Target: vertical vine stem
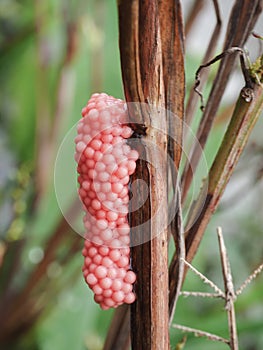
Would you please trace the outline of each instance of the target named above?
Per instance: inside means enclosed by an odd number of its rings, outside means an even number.
[[[131,181],[141,179],[148,184],[150,193],[147,200],[141,208],[135,211],[131,205],[130,215],[132,250],[131,249],[132,267],[137,275],[137,280],[135,287],[137,298],[135,302],[131,307],[131,341],[132,349],[170,349],[169,345],[168,276],[168,188],[167,184],[169,170],[167,166],[168,154],[174,161],[174,166],[178,169],[181,156],[182,124],[183,115],[184,85],[183,28],[180,1],[164,0],[166,1],[135,0],[131,1],[120,1],[118,6],[119,14],[120,49],[122,73],[126,102],[137,102],[128,106],[131,124],[138,141],[138,148],[141,158],[137,163],[136,172]],[[141,202],[143,191],[138,185],[133,192],[133,203]],[[158,112],[165,108],[170,111],[154,115],[150,112],[153,106]],[[154,148],[146,147],[146,143],[156,145],[163,156],[157,154]],[[160,198],[164,198],[164,204],[160,207]],[[156,218],[154,225],[152,219],[155,214]],[[139,229],[143,223],[143,230]],[[173,139],[167,135],[173,135]]]

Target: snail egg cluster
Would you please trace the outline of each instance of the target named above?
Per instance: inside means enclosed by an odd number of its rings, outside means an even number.
[[[94,299],[104,309],[118,306],[124,303],[131,303],[136,299],[133,291],[133,284],[136,279],[134,272],[130,270],[130,227],[127,219],[129,198],[128,184],[130,175],[134,173],[139,153],[127,144],[127,140],[132,134],[132,130],[127,124],[128,120],[126,104],[121,100],[103,93],[92,95],[86,106],[82,111],[82,117],[78,124],[77,130],[78,134],[75,140],[76,146],[75,158],[78,164],[79,195],[85,211],[84,221],[85,231],[85,245],[83,251],[84,260],[83,273],[85,280],[94,293]]]

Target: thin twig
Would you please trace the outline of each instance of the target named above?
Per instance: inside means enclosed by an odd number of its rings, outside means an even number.
[[[183,225],[182,210],[181,199],[181,191],[178,185],[177,188],[177,198],[178,210],[176,215],[176,219],[177,229],[172,231],[176,231],[176,237],[174,237],[175,241],[176,249],[176,253],[179,259],[179,266],[178,271],[177,282],[176,291],[172,308],[170,311],[170,325],[173,320],[177,302],[178,298],[179,297],[182,285],[184,276],[184,272],[185,250],[184,230]]]
[[[213,289],[220,295],[223,297],[224,297],[224,294],[222,290],[218,287],[210,280],[195,268],[189,263],[186,260],[182,259],[187,266],[201,279],[204,283],[208,285]]]
[[[244,58],[243,57],[244,53],[244,50],[239,47],[232,47],[228,49],[215,57],[209,61],[199,66],[198,70],[196,71],[195,82],[194,91],[200,96],[201,102],[201,109],[203,112],[205,108],[204,104],[204,100],[202,92],[198,89],[198,85],[199,86],[201,82],[200,78],[200,74],[203,69],[210,66],[220,60],[229,55],[231,55],[234,53],[240,53],[240,57]],[[243,65],[245,60],[241,60],[241,61]],[[244,67],[244,65],[242,67],[242,71]]]
[[[232,275],[229,260],[227,254],[227,252],[224,241],[221,227],[217,227],[217,231],[219,242],[220,253],[222,268],[223,275],[225,288],[225,309],[227,310],[228,318],[228,324],[230,336],[230,344],[231,350],[238,350],[238,340],[235,314],[234,303],[236,296],[234,290]]]
[[[184,291],[180,292],[180,296],[188,297],[190,296],[208,298],[223,298],[225,301],[225,308],[227,312],[228,316],[228,323],[230,338],[230,340],[227,340],[216,335],[196,329],[184,326],[173,324],[172,327],[179,329],[183,331],[193,333],[197,336],[202,336],[206,337],[211,340],[224,342],[230,346],[231,350],[238,350],[238,340],[234,304],[237,295],[241,294],[243,290],[263,269],[263,263],[250,275],[246,281],[242,284],[237,293],[235,293],[234,288],[230,265],[224,240],[221,227],[218,227],[217,230],[222,269],[223,276],[224,280],[225,290],[224,294],[220,289],[220,293],[208,293],[200,292]],[[211,286],[215,290],[219,289],[215,284],[206,277],[185,260],[181,259],[194,273],[200,277],[203,282]]]
[[[205,337],[210,340],[215,341],[223,342],[224,343],[230,345],[230,344],[229,340],[226,339],[211,333],[203,331],[193,328],[176,324],[173,324],[172,327],[176,329],[178,329],[184,332],[193,333],[198,337]]]
[[[202,63],[208,62],[214,55],[215,49],[216,49],[220,33],[221,32],[222,22],[218,0],[213,0],[214,7],[216,18],[216,24],[204,57],[202,61]],[[191,122],[193,118],[196,108],[198,100],[198,96],[196,94],[194,90],[194,87],[192,87],[189,95],[186,107],[185,119],[187,124],[190,125]],[[207,79],[209,72],[208,68],[207,70],[203,71],[202,74],[202,78],[199,89],[202,89],[204,83]],[[184,202],[184,197],[183,200]]]
[[[210,298],[218,298],[225,299],[223,295],[219,293],[212,293],[200,292],[186,291],[182,291],[181,293],[180,291],[180,296],[188,297],[191,296],[195,297]]]
[[[263,264],[262,264],[255,270],[254,271],[242,284],[236,292],[236,296],[240,295],[243,291],[257,276],[263,269]]]

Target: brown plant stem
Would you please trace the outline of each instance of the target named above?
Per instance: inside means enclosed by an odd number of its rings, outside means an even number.
[[[168,244],[167,229],[167,185],[168,173],[166,156],[156,156],[155,150],[143,146],[149,142],[153,142],[166,155],[168,151],[178,169],[181,156],[182,124],[174,118],[171,113],[161,113],[161,108],[166,107],[181,120],[183,116],[184,84],[182,21],[180,1],[138,1],[119,2],[120,46],[123,79],[125,94],[127,102],[138,102],[149,103],[149,107],[145,105],[136,106],[133,110],[128,106],[131,124],[138,139],[138,148],[145,161],[139,160],[137,164],[136,173],[133,179],[142,178],[150,186],[150,196],[142,208],[129,216],[132,228],[131,239],[133,243],[132,254],[132,266],[137,275],[137,281],[135,285],[137,300],[131,307],[132,349],[169,349],[168,316],[168,269],[167,248]],[[140,200],[141,192],[139,187],[132,193],[136,203]],[[176,142],[166,138],[169,129],[176,138]],[[158,219],[154,225],[150,220],[158,209]],[[135,227],[144,224],[143,232],[137,232]],[[153,114],[152,107],[156,108],[161,115]],[[160,209],[160,201],[163,197],[165,203]],[[173,130],[177,124],[177,131]]]
[[[261,0],[259,0],[252,2],[249,0],[236,0],[231,13],[228,25],[226,38],[223,50],[224,51],[234,46],[242,48],[254,27],[256,21],[261,13],[263,4]],[[235,63],[236,54],[224,58],[221,62],[210,94],[197,133],[197,138],[202,148],[204,148],[222,97]],[[198,164],[201,155],[200,150],[196,145],[193,145],[190,160],[184,170],[182,178],[182,185],[183,189],[182,194],[182,198],[185,198],[191,183],[194,172]]]
[[[34,3],[35,9],[35,21],[36,43],[37,79],[38,83],[36,95],[37,100],[36,103],[36,156],[35,154],[36,170],[35,178],[36,186],[36,203],[38,203],[41,197],[45,192],[47,188],[50,176],[50,150],[51,146],[49,137],[51,128],[51,107],[48,93],[49,89],[48,82],[48,75],[49,57],[47,51],[47,46],[45,41],[43,29],[45,24],[46,18],[45,3],[38,0]]]
[[[124,304],[118,308],[115,312],[109,328],[106,340],[104,345],[103,350],[130,350],[130,340],[129,336],[130,326],[130,311],[127,304]],[[119,334],[120,336],[116,338],[116,334]]]
[[[145,128],[143,140],[138,147],[140,153],[149,162],[137,161],[136,173],[132,179],[142,178],[151,188],[150,196],[143,207],[129,216],[132,229],[131,238],[133,247],[131,252],[133,269],[137,275],[135,290],[137,298],[131,307],[131,341],[132,349],[160,349],[169,350],[168,317],[168,274],[167,241],[167,229],[158,232],[160,226],[152,226],[150,219],[157,210],[160,196],[167,195],[161,180],[151,162],[152,157],[150,150],[145,148],[143,142],[155,142],[157,136],[156,129],[151,128],[151,123],[147,106],[141,110],[139,105],[136,112],[129,110],[131,116],[135,116],[133,127],[135,133],[139,133]],[[164,93],[162,61],[160,42],[160,31],[157,14],[158,10],[156,3],[149,1],[142,2],[143,1],[123,1],[119,3],[120,44],[122,71],[125,94],[127,102],[147,102],[158,108],[164,106]],[[166,154],[166,135],[160,135],[159,145]],[[158,167],[166,179],[164,159],[157,159]],[[139,232],[136,232],[136,226],[142,225],[146,220],[143,240]],[[142,194],[139,188],[132,195],[139,202]],[[163,206],[163,212],[164,227],[166,227],[166,206]],[[160,118],[161,130],[163,130],[163,122]]]
[[[202,64],[206,62],[212,58],[210,57],[213,57],[217,45],[221,30],[222,25],[222,21],[218,2],[219,1],[215,0],[213,1],[216,17],[216,24],[204,57],[202,61]],[[189,95],[187,102],[185,115],[186,115],[185,119],[187,124],[190,125],[192,121],[198,102],[198,97],[194,90],[194,88],[192,88]],[[210,70],[206,70],[202,72],[200,87],[201,90],[207,78]]]
[[[243,96],[243,89],[238,100],[230,123],[224,137],[222,143],[209,172],[209,184],[204,205],[202,201],[204,188],[201,191],[199,196],[192,206],[188,219],[188,223],[193,225],[186,234],[186,261],[191,262],[196,253],[208,223],[211,217],[217,208],[226,186],[234,170],[244,148],[247,142],[249,136],[263,108],[263,88],[256,83],[250,92],[253,97],[251,102],[247,102]],[[176,288],[176,279],[178,268],[177,258],[175,253],[170,266],[170,276],[174,276],[170,280],[170,302],[172,306]],[[200,206],[203,205],[202,209],[200,214]]]
[[[205,2],[204,0],[195,0],[191,8],[188,16],[186,21],[185,28],[185,36],[187,37],[193,26],[199,14],[202,10],[204,6]]]

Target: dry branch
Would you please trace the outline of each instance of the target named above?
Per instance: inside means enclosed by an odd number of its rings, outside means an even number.
[[[250,0],[236,0],[231,13],[228,25],[226,38],[223,50],[224,51],[234,46],[242,48],[253,29],[256,21],[261,13],[263,4],[261,0],[251,2]],[[232,55],[224,58],[221,62],[217,73],[214,82],[211,92],[208,99],[202,119],[197,132],[197,139],[203,149],[205,145],[216,115],[217,111],[235,62],[236,55]],[[184,198],[190,186],[194,172],[198,164],[201,155],[200,150],[196,145],[193,145],[190,161],[186,166],[182,178],[183,193],[182,197]]]
[[[215,0],[213,2],[215,11],[216,19],[216,24],[204,57],[202,61],[202,64],[206,62],[212,58],[217,47],[218,41],[220,34],[222,25],[222,21],[218,2],[219,1]],[[189,126],[191,124],[198,102],[198,97],[193,88],[192,88],[189,95],[186,107],[186,113],[185,111],[186,118],[186,122]],[[200,85],[200,89],[201,89],[208,77],[209,71],[210,70],[205,70],[207,71],[202,72],[202,76]],[[186,194],[186,192],[184,192],[184,197]]]
[[[172,327],[176,329],[178,329],[184,332],[193,333],[198,337],[205,337],[210,340],[222,342],[229,345],[229,341],[226,339],[211,333],[203,331],[193,328],[176,324],[173,324]]]
[[[219,242],[220,254],[222,269],[223,276],[225,289],[225,309],[227,310],[228,318],[228,323],[230,339],[230,344],[231,350],[238,350],[238,340],[235,314],[234,303],[236,297],[234,289],[233,280],[229,261],[225,245],[221,228],[219,227],[217,230],[218,238]]]
[[[246,102],[246,96],[244,99],[242,90],[223,140],[215,159],[209,172],[208,178],[210,179],[205,201],[203,205],[204,187],[200,192],[199,196],[192,206],[190,212],[188,219],[188,225],[193,224],[186,234],[186,261],[191,262],[196,253],[208,223],[217,208],[226,186],[234,170],[242,152],[247,142],[249,136],[263,108],[263,90],[262,86],[255,83],[254,87],[249,93],[254,96],[251,102]],[[176,287],[175,283],[178,272],[178,263],[176,253],[171,261],[170,270],[170,276],[174,276],[170,281],[170,300],[171,306],[176,292]],[[200,213],[200,205],[202,209]]]

